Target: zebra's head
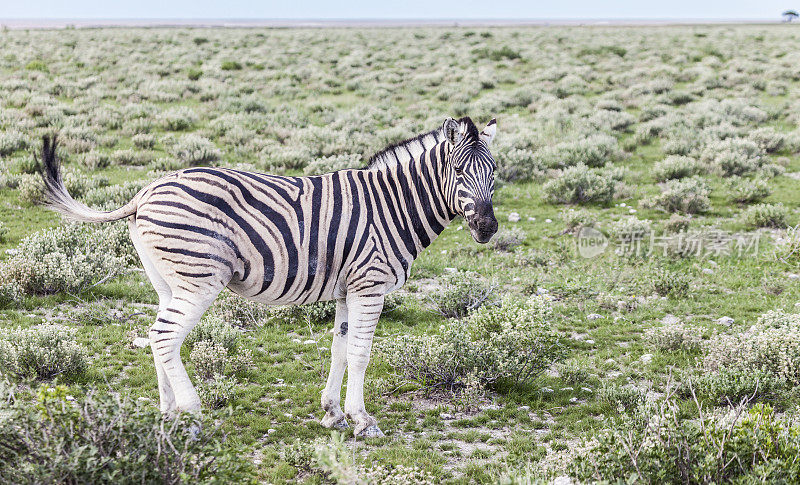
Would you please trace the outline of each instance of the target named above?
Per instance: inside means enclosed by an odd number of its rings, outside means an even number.
[[[473,239],[479,243],[487,243],[497,231],[499,225],[493,213],[492,199],[494,188],[494,170],[496,165],[489,148],[496,132],[496,122],[493,118],[480,133],[470,118],[466,117],[457,121],[451,118],[446,119],[441,129],[450,149],[445,161],[445,195],[455,213],[463,216],[467,220]]]

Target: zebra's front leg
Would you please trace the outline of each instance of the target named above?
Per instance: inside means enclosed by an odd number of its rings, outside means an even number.
[[[348,377],[345,404],[345,415],[353,421],[355,435],[365,437],[380,437],[384,435],[377,424],[377,420],[366,412],[364,401],[364,379],[369,360],[374,333],[384,304],[384,298],[383,294],[360,295],[347,296],[348,318],[347,359]]]
[[[345,299],[338,299],[337,303],[332,348],[331,365],[326,386],[322,394],[321,403],[326,415],[320,420],[323,426],[329,428],[346,429],[348,424],[340,405],[342,380],[347,366],[348,307]]]

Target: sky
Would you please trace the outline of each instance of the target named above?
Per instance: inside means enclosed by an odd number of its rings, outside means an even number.
[[[271,1],[265,0],[126,0],[0,0],[0,19],[286,19],[550,19],[749,19],[777,20],[785,9],[800,10],[800,0],[731,0],[727,1],[679,0],[654,1],[642,0],[550,0],[546,1],[504,0],[372,0],[368,1],[294,0]]]

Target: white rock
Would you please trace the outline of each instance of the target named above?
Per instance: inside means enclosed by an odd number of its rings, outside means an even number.
[[[254,464],[258,465],[262,463],[262,460],[260,459],[254,459],[253,462]]]
[[[272,428],[269,428],[267,431],[268,434],[272,434],[272,433],[276,432],[276,429]]]
[[[151,400],[150,398],[146,397],[141,397],[137,398],[137,401],[142,402],[150,402]]]
[[[594,391],[591,388],[585,387],[580,388],[585,392],[586,392],[590,393]]]
[[[651,354],[643,354],[640,358],[641,362],[646,364],[652,361],[653,357],[653,355]]]
[[[456,229],[456,231],[460,231],[463,230],[463,226],[458,226]]]
[[[587,314],[587,319],[592,320],[596,320],[604,317],[603,316],[603,315],[595,313],[593,313],[588,315]]]
[[[732,317],[724,316],[723,316],[716,321],[717,324],[730,326],[734,323],[734,319]]]
[[[536,220],[536,218],[534,217],[528,217],[528,221],[531,222],[535,222]]]
[[[549,219],[545,219],[546,224],[547,223],[551,223],[553,222],[552,220],[548,218]]]
[[[637,212],[637,210],[632,208],[630,210],[629,208],[629,213],[632,214],[638,213]]]
[[[541,390],[542,392],[547,393],[552,393],[554,392],[553,389],[552,389],[548,387],[542,387]]]
[[[596,342],[592,339],[589,339],[585,340],[585,344],[586,343],[590,345],[592,345]]]
[[[446,420],[450,420],[454,419],[454,416],[452,414],[446,413],[441,413],[440,416],[440,418]]]
[[[623,202],[624,203],[620,203],[619,206],[622,207],[626,207],[627,205],[627,204]]]
[[[141,348],[145,348],[149,346],[150,345],[150,341],[148,338],[138,337],[133,340],[132,344],[134,347]]]
[[[791,273],[787,275],[788,279],[792,279],[792,280],[800,278],[800,275],[792,273]]]
[[[444,270],[445,273],[455,273],[458,271],[457,268],[451,267],[445,267]]]
[[[530,410],[530,406],[525,406],[527,405],[518,407],[518,410],[522,411],[526,411],[526,412]]]
[[[709,268],[704,268],[700,271],[704,274],[711,275],[715,274],[714,270]]]
[[[310,339],[303,341],[303,344],[309,345],[312,344],[316,344],[316,341],[311,339]]]
[[[574,483],[572,479],[568,476],[561,476],[557,477],[553,480],[552,485],[574,485]]]
[[[297,343],[301,343],[302,341],[298,338],[294,338],[293,337],[292,342]]]
[[[444,255],[445,254],[447,254],[447,250],[441,250],[441,251],[440,253]]]
[[[563,391],[572,391],[575,389],[572,387],[564,387],[560,389]]]
[[[521,218],[520,214],[516,212],[511,212],[508,216],[508,221],[511,222],[519,222]]]
[[[574,403],[578,401],[578,398],[577,397],[573,397],[569,399],[569,402]]]
[[[545,289],[547,288],[538,287],[537,290],[537,295],[544,295],[549,293],[549,290]]]

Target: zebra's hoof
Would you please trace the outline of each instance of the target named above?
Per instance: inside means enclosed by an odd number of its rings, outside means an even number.
[[[360,432],[359,432],[357,436],[365,438],[375,438],[384,437],[384,434],[377,425],[373,424],[365,428]]]
[[[346,419],[344,417],[332,425],[332,428],[335,429],[342,431],[348,429],[350,427]]]

